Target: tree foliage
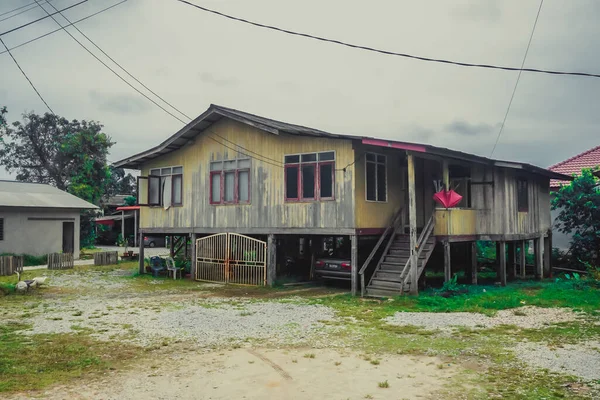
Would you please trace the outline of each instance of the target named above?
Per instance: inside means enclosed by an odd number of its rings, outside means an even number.
[[[108,135],[102,132],[102,125],[93,121],[70,120],[48,113],[40,115],[31,112],[23,115],[23,122],[15,122],[10,126],[5,126],[0,132],[0,165],[5,167],[8,172],[16,173],[16,179],[20,181],[43,183],[49,184],[94,204],[98,205],[107,192],[112,181],[111,172],[107,164],[107,155],[113,143]],[[81,220],[81,245],[85,246],[93,244],[94,232],[92,220],[93,214],[89,212],[83,212]]]
[[[600,244],[600,183],[591,169],[584,169],[581,175],[577,177],[568,185],[562,186],[555,196],[552,202],[552,209],[560,211],[557,220],[557,228],[561,233],[572,234],[571,253],[574,259],[585,264],[599,266]]]
[[[111,178],[107,194],[111,196],[119,194],[124,195],[136,196],[136,179],[129,173],[126,174],[123,168],[110,167]]]

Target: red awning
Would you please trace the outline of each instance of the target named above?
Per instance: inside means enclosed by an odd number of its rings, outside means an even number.
[[[120,206],[122,207],[117,207],[116,210],[119,211],[137,210],[141,209],[140,208],[140,206]]]
[[[104,219],[96,219],[95,222],[97,224],[110,226],[114,226],[115,221],[111,219],[108,220]]]

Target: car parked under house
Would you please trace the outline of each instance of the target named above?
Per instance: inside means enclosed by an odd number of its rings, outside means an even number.
[[[115,166],[142,170],[138,182],[138,197],[141,206],[140,235],[191,236],[195,243],[193,273],[197,279],[237,283],[271,284],[284,272],[284,255],[276,248],[300,249],[307,271],[313,269],[323,239],[343,235],[349,242],[351,284],[353,292],[357,292],[359,281],[365,294],[378,295],[417,291],[417,283],[435,246],[440,243],[444,250],[446,280],[452,275],[450,247],[467,245],[472,250],[476,240],[492,240],[509,247],[509,255],[526,240],[535,240],[537,261],[536,276],[542,276],[543,256],[549,257],[550,244],[546,235],[550,227],[549,181],[569,177],[524,163],[501,161],[429,145],[336,134],[273,120],[212,104],[204,113],[156,147],[117,162]],[[447,209],[437,206],[432,197],[440,188],[453,189],[463,197],[458,207]],[[502,282],[506,282],[506,252],[500,251],[498,275]],[[509,274],[513,273],[512,258],[508,257]],[[477,274],[474,268],[471,275],[476,282]]]

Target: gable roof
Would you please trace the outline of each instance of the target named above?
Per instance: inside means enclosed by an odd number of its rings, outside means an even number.
[[[73,195],[52,186],[45,184],[0,180],[0,207],[24,207],[47,208],[72,209],[97,209],[98,207]]]
[[[114,163],[116,167],[135,169],[140,169],[141,165],[151,160],[181,148],[192,140],[197,135],[215,123],[223,118],[228,118],[257,128],[275,135],[282,133],[301,136],[314,137],[325,137],[361,141],[363,144],[377,146],[408,150],[442,156],[494,166],[524,170],[551,178],[565,180],[572,180],[571,177],[526,163],[496,160],[467,153],[430,145],[380,139],[370,137],[335,134],[299,125],[278,121],[222,106],[212,104],[205,112],[160,144],[150,149]]]
[[[594,168],[600,166],[600,146],[595,147],[552,166],[548,168],[549,170],[566,175],[571,176],[580,174],[582,169],[589,168]],[[552,179],[550,185],[551,188],[558,188],[563,184],[569,183],[565,181]]]

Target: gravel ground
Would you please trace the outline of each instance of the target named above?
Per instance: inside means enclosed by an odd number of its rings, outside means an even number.
[[[567,344],[560,348],[550,348],[543,344],[533,343],[520,343],[516,346],[515,353],[517,357],[526,363],[558,373],[573,375],[588,380],[600,380],[600,343],[596,342],[589,342],[575,345],[569,345]]]
[[[249,340],[265,340],[272,345],[300,345],[310,341],[315,346],[332,344],[328,342],[320,344],[318,332],[335,329],[321,322],[335,319],[333,310],[323,306],[272,302],[254,302],[225,299],[182,299],[175,296],[164,296],[160,298],[115,298],[110,300],[91,297],[81,297],[75,302],[50,302],[28,310],[32,316],[18,319],[20,323],[32,324],[32,328],[23,333],[30,334],[55,333],[69,333],[84,329],[93,329],[92,335],[102,340],[110,340],[117,338],[143,346],[151,346],[166,342],[183,340],[194,342],[200,347],[208,347],[223,344],[239,343]]]
[[[465,312],[445,313],[429,313],[399,312],[385,320],[390,324],[402,326],[407,325],[421,326],[430,329],[451,330],[455,327],[462,326],[472,328],[489,328],[500,325],[514,325],[523,328],[541,328],[552,324],[577,320],[581,316],[568,308],[542,308],[527,306],[516,309],[504,310],[499,311],[494,317],[489,317],[482,314]]]

